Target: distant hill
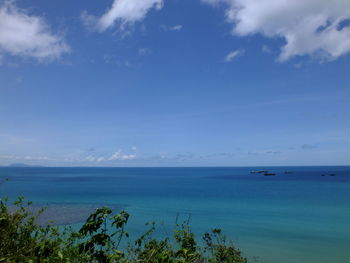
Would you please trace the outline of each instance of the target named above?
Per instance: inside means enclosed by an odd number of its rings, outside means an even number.
[[[14,164],[9,164],[8,167],[41,167],[43,166],[37,165],[30,165],[22,163],[12,163]]]

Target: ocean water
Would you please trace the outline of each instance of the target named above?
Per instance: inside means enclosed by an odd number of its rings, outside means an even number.
[[[163,235],[171,233],[178,213],[183,220],[191,216],[191,224],[196,234],[203,233],[213,228],[221,228],[252,262],[254,256],[259,257],[259,262],[278,263],[350,263],[350,167],[325,167],[260,167],[230,168],[226,167],[208,168],[35,168],[0,168],[0,178],[10,178],[7,183],[0,185],[0,197],[7,196],[13,199],[21,194],[38,205],[47,205],[51,208],[49,215],[63,224],[76,224],[94,207],[109,205],[116,210],[125,209],[132,215],[128,227],[129,232],[140,234],[145,230],[144,222],[157,221]],[[261,174],[251,174],[250,170],[267,169],[278,175],[266,177]],[[293,173],[284,174],[285,170]]]

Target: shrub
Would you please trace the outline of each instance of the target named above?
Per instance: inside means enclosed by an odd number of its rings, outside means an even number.
[[[147,231],[133,242],[129,241],[121,250],[122,239],[129,239],[129,234],[124,230],[129,218],[129,214],[123,211],[113,216],[112,210],[106,207],[99,208],[89,216],[79,231],[75,231],[71,228],[67,227],[63,229],[49,225],[45,226],[36,225],[36,219],[44,210],[34,213],[29,210],[31,203],[24,203],[24,198],[20,198],[14,203],[15,209],[9,208],[8,199],[0,200],[0,262],[13,263],[21,262],[26,263],[82,263],[86,262],[107,263],[117,262],[124,263],[246,263],[247,259],[241,255],[240,250],[229,244],[220,229],[214,229],[209,233],[205,233],[203,237],[204,245],[199,246],[194,234],[191,230],[188,221],[181,224],[177,224],[172,238],[168,237],[160,240],[152,237],[157,225],[153,222]]]

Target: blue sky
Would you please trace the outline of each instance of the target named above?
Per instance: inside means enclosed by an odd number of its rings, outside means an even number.
[[[322,0],[298,0],[278,1],[271,5],[271,0],[155,0],[43,1],[16,0],[0,2],[0,166],[19,162],[55,166],[216,166],[309,165],[350,165],[350,92],[349,88],[350,50],[350,2],[343,0],[337,0],[337,6]]]

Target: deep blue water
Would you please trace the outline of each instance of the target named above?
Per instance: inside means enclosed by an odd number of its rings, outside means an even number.
[[[163,233],[170,232],[178,212],[184,219],[190,214],[193,228],[196,233],[203,233],[215,227],[221,228],[243,251],[248,257],[259,256],[260,262],[281,263],[346,263],[350,261],[350,167],[267,167],[225,168],[220,168],[0,168],[0,178],[8,177],[10,181],[0,186],[0,196],[8,196],[12,198],[21,195],[38,204],[71,205],[96,204],[96,206],[103,204],[126,208],[132,215],[129,226],[129,232],[141,234],[147,221],[156,221],[162,223]],[[277,176],[266,177],[261,174],[250,174],[250,170],[267,169],[277,173]],[[335,176],[320,176],[323,174],[335,174]],[[284,174],[290,170],[292,174]]]

